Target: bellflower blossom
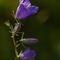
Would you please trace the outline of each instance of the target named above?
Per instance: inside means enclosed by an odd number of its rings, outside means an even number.
[[[28,48],[23,52],[21,53],[20,58],[22,60],[34,60],[36,56],[36,52],[35,51]]]
[[[16,11],[16,13],[15,18],[18,19],[22,19],[26,18],[31,15],[35,15],[33,14],[37,13],[38,9],[38,7],[34,5],[31,5],[30,1],[28,0],[19,0],[19,5]]]

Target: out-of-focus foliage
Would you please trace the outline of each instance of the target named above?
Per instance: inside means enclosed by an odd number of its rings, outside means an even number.
[[[28,18],[24,21],[22,21],[24,25],[23,31],[25,32],[25,37],[29,37],[33,36],[31,37],[35,36],[39,39],[39,43],[35,45],[31,46],[29,46],[37,51],[37,56],[36,60],[60,60],[60,0],[31,0],[31,3],[36,5],[39,6],[40,10],[38,14],[30,17]],[[18,5],[19,0],[0,0],[0,48],[1,46],[0,51],[0,60],[14,60],[14,54],[13,50],[14,52],[12,40],[10,37],[10,35],[8,31],[9,31],[8,26],[7,28],[4,24],[5,21],[9,19],[9,20],[13,21],[14,20],[12,16],[12,11],[14,10],[15,12]]]

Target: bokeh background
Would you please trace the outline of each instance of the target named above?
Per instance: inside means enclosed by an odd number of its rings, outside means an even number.
[[[39,13],[35,15],[28,18],[21,22],[24,24],[23,31],[25,32],[25,36],[23,37],[37,37],[39,40],[38,44],[37,44],[30,46],[29,47],[35,50],[36,50],[37,54],[36,60],[60,60],[60,0],[30,0],[32,4],[39,6],[39,10],[41,11],[37,12]],[[12,13],[14,9],[14,13],[15,12],[19,2],[19,0],[0,0],[0,60],[14,60],[14,49],[12,39],[10,38],[9,29],[7,26],[5,26],[4,22],[8,20],[10,20],[12,23],[14,19],[13,20]]]

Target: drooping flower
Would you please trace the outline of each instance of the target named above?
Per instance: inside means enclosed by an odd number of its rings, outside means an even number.
[[[36,38],[26,38],[19,40],[26,44],[34,44],[38,42],[38,39]]]
[[[23,19],[29,17],[27,16],[34,15],[36,12],[37,14],[37,12],[39,8],[37,6],[33,5],[32,6],[29,0],[19,0],[19,5],[16,11],[16,13],[15,18],[19,19]]]
[[[36,52],[35,51],[28,48],[23,52],[21,53],[20,58],[22,60],[34,60],[36,56]]]

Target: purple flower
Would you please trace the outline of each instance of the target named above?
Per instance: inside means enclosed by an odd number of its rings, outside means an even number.
[[[21,53],[20,58],[22,60],[34,60],[36,56],[36,52],[35,51],[28,48],[23,52]]]
[[[38,39],[34,38],[27,38],[19,40],[26,44],[34,44],[38,42]]]
[[[27,16],[34,15],[36,12],[37,14],[38,8],[38,7],[34,5],[31,5],[30,1],[28,0],[19,0],[19,5],[16,12],[15,18],[19,19],[23,19],[29,17]]]

